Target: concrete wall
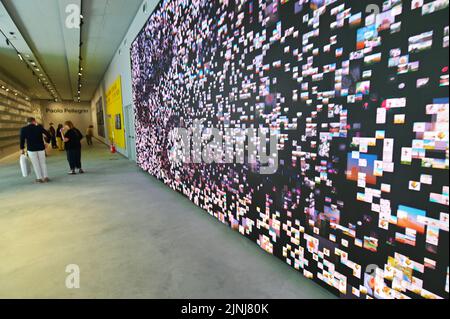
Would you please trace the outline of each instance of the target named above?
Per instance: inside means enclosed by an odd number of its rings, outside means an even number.
[[[27,90],[7,80],[4,76],[0,74],[0,158],[5,157],[19,150],[19,144],[20,128],[26,125],[27,118],[32,116],[36,118],[38,122],[42,122],[40,106],[33,103],[25,93]]]
[[[92,121],[96,127],[97,119],[95,106],[99,98],[103,97],[104,104],[106,100],[105,95],[106,90],[114,83],[118,76],[121,76],[122,80],[122,91],[123,107],[133,104],[132,97],[131,67],[130,48],[131,44],[150,16],[159,1],[157,0],[144,0],[135,18],[131,24],[127,33],[109,66],[100,84],[91,101],[92,109]],[[119,152],[127,156],[129,155],[126,149],[118,149]],[[110,143],[101,137],[100,139],[108,143]],[[144,5],[146,6],[147,10],[143,10]],[[130,125],[130,127],[134,127],[134,125]],[[108,132],[106,132],[106,136],[108,136]],[[105,108],[105,115],[106,113],[106,106]],[[97,133],[97,126],[95,130]],[[127,132],[125,135],[128,136]]]
[[[89,126],[92,124],[91,108],[91,104],[88,102],[81,103],[69,102],[40,101],[40,103],[43,115],[43,119],[44,127],[48,128],[50,123],[54,124],[56,129],[58,124],[64,124],[64,122],[68,120],[72,121],[77,128],[84,134]]]

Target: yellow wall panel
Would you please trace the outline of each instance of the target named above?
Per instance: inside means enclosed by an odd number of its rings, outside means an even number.
[[[124,128],[123,104],[122,97],[121,76],[119,76],[115,82],[110,86],[106,92],[106,100],[107,124],[108,128],[109,140],[116,146],[122,149],[126,149],[125,133]]]

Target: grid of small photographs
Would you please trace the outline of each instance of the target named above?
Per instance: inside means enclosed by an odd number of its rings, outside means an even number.
[[[449,50],[449,0],[382,1],[369,1],[298,0],[164,0],[159,5],[133,43],[131,50],[132,60],[133,94],[136,111],[137,155],[139,165],[221,221],[255,242],[267,252],[280,258],[304,275],[343,298],[373,299],[449,298]],[[278,133],[278,171],[272,175],[260,175],[254,164],[174,163],[169,158],[171,146],[170,132],[175,128],[189,128],[198,120],[203,120],[205,126],[222,129],[269,127]]]

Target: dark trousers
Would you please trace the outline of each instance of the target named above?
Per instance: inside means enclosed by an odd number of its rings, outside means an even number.
[[[88,136],[88,135],[86,136],[87,144],[90,146],[94,145],[93,144],[93,140],[92,136]]]
[[[57,148],[57,141],[56,136],[52,136],[51,139],[52,148],[55,149]]]
[[[70,149],[72,150],[67,150],[67,157],[69,164],[71,170],[80,169],[82,168],[81,161],[81,149]]]

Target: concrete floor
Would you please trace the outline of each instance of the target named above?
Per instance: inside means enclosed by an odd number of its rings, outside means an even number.
[[[84,152],[84,164],[87,174],[82,176],[68,176],[65,153],[54,152],[48,160],[52,184],[34,185],[32,177],[25,179],[21,177],[16,155],[0,162],[0,298],[231,298],[335,298],[332,294],[301,275],[278,259],[264,252],[256,245],[211,217],[181,195],[171,190],[119,155],[111,155],[105,147],[98,145]],[[70,263],[79,265],[81,272],[81,288],[72,290],[65,288],[66,268]]]

